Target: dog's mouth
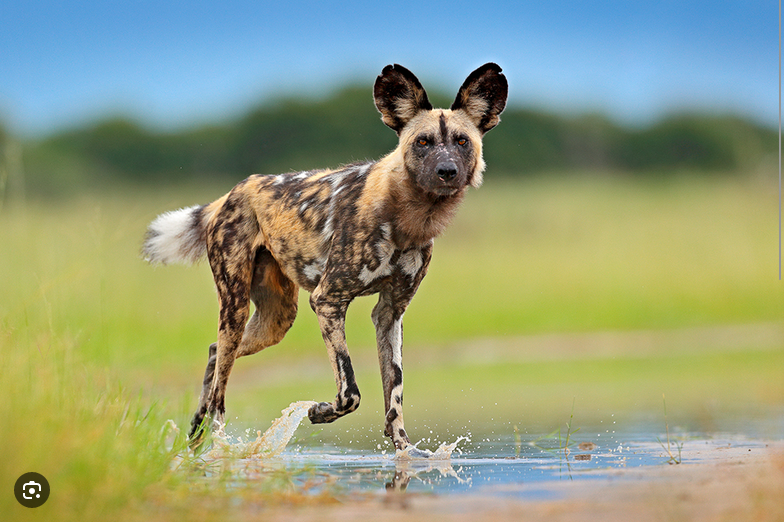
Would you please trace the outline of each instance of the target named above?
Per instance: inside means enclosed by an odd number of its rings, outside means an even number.
[[[447,198],[455,195],[459,192],[461,187],[454,186],[441,186],[433,188],[430,192],[435,196],[439,198]]]

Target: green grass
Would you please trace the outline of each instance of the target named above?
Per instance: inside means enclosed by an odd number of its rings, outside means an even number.
[[[406,316],[406,419],[412,438],[427,437],[431,431],[447,436],[519,426],[527,434],[542,434],[561,424],[574,400],[576,423],[624,420],[639,412],[660,416],[662,392],[667,395],[670,422],[701,429],[723,414],[757,408],[766,411],[784,406],[782,337],[760,345],[715,350],[709,345],[636,354],[632,345],[610,357],[597,357],[576,346],[567,347],[559,359],[514,352],[514,336],[555,332],[661,329],[729,324],[782,322],[784,288],[777,278],[777,203],[774,186],[745,178],[672,177],[656,182],[585,174],[511,182],[488,179],[484,188],[470,193],[455,223],[437,243],[431,269]],[[129,190],[62,201],[6,205],[0,213],[0,354],[2,481],[9,487],[22,472],[37,471],[50,478],[54,496],[38,511],[24,510],[10,495],[0,496],[0,510],[16,521],[45,515],[52,520],[130,520],[183,517],[216,518],[243,486],[170,472],[167,447],[161,430],[168,418],[186,426],[216,327],[217,307],[208,266],[150,268],[137,255],[146,224],[162,211],[216,198],[223,189],[196,188],[186,193]],[[229,419],[262,430],[293,400],[326,400],[334,395],[334,384],[315,319],[303,293],[300,316],[283,344],[255,357],[238,361],[228,399]],[[380,387],[369,314],[375,301],[361,298],[349,311],[348,333],[364,403],[357,413],[326,428],[320,437],[375,446],[381,439]],[[454,358],[456,344],[497,337],[513,343],[498,357],[485,360],[482,344]],[[287,487],[270,486],[255,502],[299,502]]]
[[[781,319],[784,306],[782,287],[777,284],[776,200],[773,188],[729,179],[687,179],[655,182],[608,178],[566,177],[549,180],[539,179],[517,185],[488,182],[486,187],[471,195],[457,221],[437,246],[432,270],[419,297],[425,311],[436,309],[439,321],[417,314],[428,324],[438,324],[434,337],[486,335],[491,327],[498,334],[571,330],[669,328],[687,325]],[[471,302],[476,320],[466,320],[455,306],[444,309],[442,303]]]

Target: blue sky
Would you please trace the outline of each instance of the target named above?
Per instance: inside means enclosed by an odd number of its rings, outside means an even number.
[[[189,2],[90,0],[71,1],[7,0],[0,5],[0,123],[21,135],[38,135],[117,113],[131,115],[151,125],[167,128],[225,120],[268,98],[291,93],[321,95],[350,81],[368,86],[369,104],[372,82],[386,63],[401,63],[416,73],[427,88],[455,92],[469,71],[487,61],[497,61],[508,75],[511,103],[568,113],[600,111],[625,124],[643,124],[671,111],[682,109],[737,112],[773,125],[778,117],[778,3],[757,1],[713,2],[694,0],[644,2],[600,0],[596,1],[424,2],[280,2],[254,1]]]

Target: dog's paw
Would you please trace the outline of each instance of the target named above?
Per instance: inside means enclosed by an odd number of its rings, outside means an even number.
[[[312,424],[329,423],[340,417],[335,412],[334,407],[331,403],[323,402],[315,404],[308,409],[308,417]]]
[[[191,428],[188,437],[191,441],[203,437],[204,432],[207,426],[210,422],[206,417],[206,409],[201,409],[195,413],[191,421]]]
[[[207,440],[211,438],[208,432],[208,427],[211,423],[209,417],[197,414],[193,419],[191,423],[191,429],[188,438],[188,444],[192,451],[199,452],[202,448],[211,445]]]

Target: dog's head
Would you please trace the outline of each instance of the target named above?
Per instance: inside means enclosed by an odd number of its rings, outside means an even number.
[[[467,186],[480,187],[485,166],[482,156],[482,136],[498,124],[506,103],[508,88],[506,79],[496,63],[487,63],[470,74],[461,87],[451,108],[447,110],[433,108],[419,80],[407,69],[399,65],[387,65],[375,81],[374,92],[375,104],[382,116],[382,121],[398,134],[407,173],[421,189],[437,198],[452,196],[461,193]]]

